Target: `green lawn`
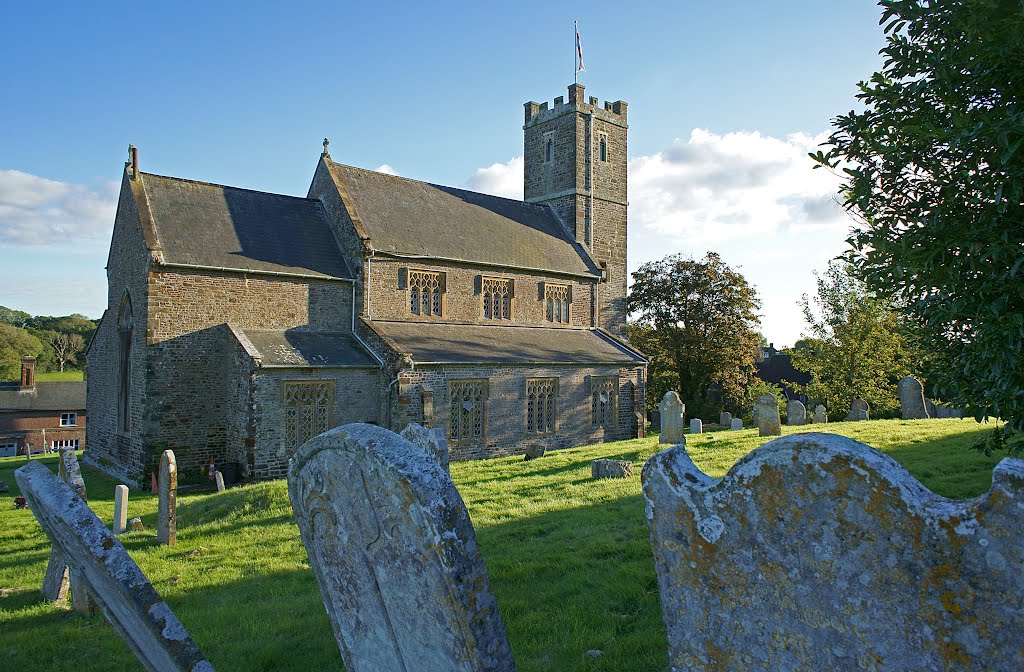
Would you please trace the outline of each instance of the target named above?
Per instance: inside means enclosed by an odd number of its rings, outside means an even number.
[[[639,466],[660,447],[654,438],[563,450],[528,463],[517,457],[452,464],[452,476],[470,510],[519,670],[526,672],[546,670],[667,670],[667,649],[640,490]],[[156,496],[131,492],[129,517],[141,516],[148,529],[123,536],[121,540],[218,671],[341,669],[341,659],[290,509],[285,481],[234,488],[222,494],[180,494],[177,547],[158,546],[154,540]],[[100,617],[85,619],[42,601],[38,592],[50,546],[30,512],[12,509],[11,499],[18,494],[12,473],[22,458],[0,458],[0,478],[12,487],[0,511],[0,668],[23,672],[53,670],[96,671],[142,669],[112,628]],[[828,424],[827,430],[855,438],[889,453],[937,493],[950,497],[974,497],[987,490],[997,457],[987,458],[967,447],[984,427],[971,420],[885,421]],[[692,437],[688,445],[697,465],[719,477],[742,455],[764,442],[753,429],[739,432],[715,432]],[[637,470],[632,480],[591,481],[589,463],[598,456],[633,460]],[[86,469],[91,506],[105,523],[112,519],[114,481]],[[584,657],[589,648],[606,652],[594,661]],[[41,458],[55,469],[55,457]]]
[[[82,370],[68,370],[63,372],[54,371],[52,372],[40,372],[36,374],[36,378],[37,382],[68,381],[79,382],[85,378]]]

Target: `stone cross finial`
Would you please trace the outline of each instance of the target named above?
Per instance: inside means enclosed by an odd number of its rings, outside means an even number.
[[[329,152],[328,149],[330,142],[329,138],[325,137],[322,144],[323,144],[323,155],[325,156],[329,156]]]

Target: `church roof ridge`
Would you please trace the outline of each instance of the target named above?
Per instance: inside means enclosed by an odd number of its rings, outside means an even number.
[[[267,196],[271,196],[283,198],[294,199],[309,202],[320,202],[315,198],[311,198],[307,196],[299,196],[275,192],[265,191],[238,186],[180,177],[140,171],[140,175],[144,178],[149,177],[187,183],[200,186],[205,186],[222,189],[228,189],[240,191]]]

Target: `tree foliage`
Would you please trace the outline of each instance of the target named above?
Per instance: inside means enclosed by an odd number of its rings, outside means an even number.
[[[717,253],[709,252],[703,259],[695,260],[679,255],[671,255],[659,261],[648,262],[632,274],[633,283],[628,300],[629,310],[637,316],[632,333],[639,348],[651,355],[649,395],[657,399],[669,389],[676,389],[687,406],[689,414],[699,417],[717,412],[708,398],[709,387],[720,386],[724,398],[740,399],[754,371],[756,350],[760,341],[757,314],[760,304],[755,291],[742,275],[725,264]]]
[[[883,69],[858,86],[865,108],[836,118],[828,150],[813,155],[821,167],[843,170],[845,207],[859,220],[849,240],[852,247],[848,257],[871,290],[892,294],[912,317],[925,349],[932,353],[928,374],[946,400],[967,408],[980,418],[989,414],[1005,418],[1016,431],[1024,430],[1024,71],[1024,5],[1018,0],[881,0],[886,43]]]
[[[868,402],[874,414],[878,415],[895,410],[898,406],[895,390],[898,379],[909,372],[905,360],[906,341],[899,316],[884,300],[872,294],[862,282],[854,277],[847,263],[833,260],[824,274],[816,276],[817,291],[813,300],[805,294],[800,302],[807,325],[806,337],[790,353],[795,368],[811,374],[813,380],[802,389],[810,398],[822,401],[833,417],[841,417],[848,413],[855,399],[862,398]]]
[[[45,352],[46,348],[40,340],[26,330],[0,321],[0,380],[19,380],[21,373],[21,360],[24,355],[39,357]]]

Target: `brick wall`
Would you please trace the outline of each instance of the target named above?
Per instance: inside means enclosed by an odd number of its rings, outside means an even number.
[[[6,413],[0,413],[0,444],[6,440],[15,440],[18,445],[18,452],[22,453],[25,446],[31,446],[31,451],[47,451],[54,441],[78,439],[80,449],[86,448],[86,414],[84,409],[78,410],[77,426],[60,427],[60,417],[62,412],[76,412],[76,409],[67,409],[63,411],[22,411]]]

